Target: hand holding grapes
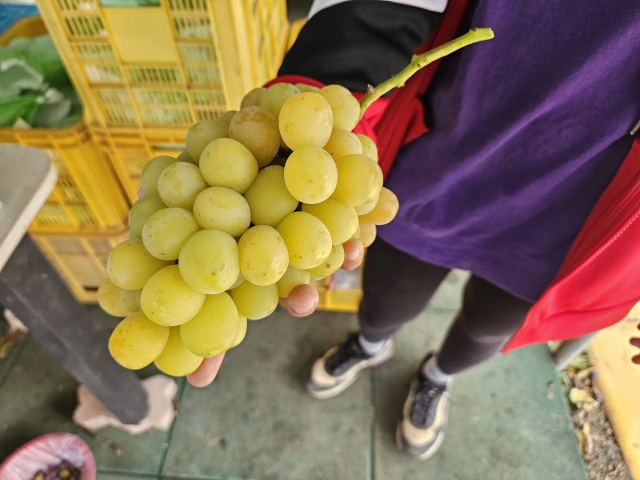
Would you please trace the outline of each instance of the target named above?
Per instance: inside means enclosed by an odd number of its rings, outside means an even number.
[[[292,290],[287,298],[280,297],[279,302],[281,306],[285,307],[290,314],[295,317],[304,317],[309,315],[314,312],[319,300],[317,289],[309,285],[299,285]],[[216,357],[206,358],[197,370],[193,373],[187,376],[187,379],[192,386],[197,387],[204,387],[213,382],[218,372],[224,358],[224,354]],[[344,244],[345,254],[345,261],[343,264],[342,269],[349,271],[353,270],[361,265],[364,255],[364,247],[361,241],[357,240],[352,240]]]

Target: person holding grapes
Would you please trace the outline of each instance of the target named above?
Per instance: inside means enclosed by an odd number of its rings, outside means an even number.
[[[428,352],[419,365],[398,428],[398,444],[409,454],[420,459],[430,458],[443,442],[448,413],[448,393],[455,375],[493,356],[521,327],[530,309],[554,279],[585,221],[631,150],[638,130],[633,128],[640,117],[640,64],[629,60],[640,55],[640,3],[616,1],[616,8],[596,2],[500,2],[489,0],[341,1],[315,0],[309,20],[282,64],[280,75],[297,75],[363,92],[367,85],[377,85],[405,67],[414,51],[433,34],[451,28],[459,33],[474,27],[492,27],[497,38],[488,43],[459,51],[442,60],[418,108],[404,113],[415,123],[426,122],[432,130],[415,138],[400,149],[385,184],[400,198],[400,211],[394,221],[378,230],[379,238],[368,250],[363,279],[363,298],[359,313],[360,329],[314,362],[306,387],[315,398],[329,398],[347,389],[362,371],[390,360],[394,352],[393,333],[421,312],[452,267],[473,272],[464,292],[463,306],[438,351]],[[299,285],[280,303],[295,317],[312,314],[318,302],[317,292],[309,285]],[[204,386],[213,381],[224,356],[206,359],[198,370],[187,378],[193,386]],[[365,251],[359,239],[344,243],[346,271],[359,267]],[[458,12],[459,20],[445,24],[441,12],[450,20]]]

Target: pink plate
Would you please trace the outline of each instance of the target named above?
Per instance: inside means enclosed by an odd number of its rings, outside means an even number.
[[[80,480],[96,480],[96,469],[94,457],[88,446],[78,436],[67,433],[54,433],[39,437],[25,444],[10,455],[0,466],[0,480],[31,480],[37,472],[58,465],[62,460],[66,460],[77,467],[85,467]]]

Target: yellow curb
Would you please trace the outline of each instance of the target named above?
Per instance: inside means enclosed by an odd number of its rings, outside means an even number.
[[[633,364],[630,358],[640,353],[637,349],[629,344],[629,338],[634,337],[640,337],[640,331],[636,328],[640,320],[628,318],[600,332],[590,344],[593,352],[592,361],[598,374],[597,383],[603,395],[605,407],[633,479],[640,480],[640,366]]]

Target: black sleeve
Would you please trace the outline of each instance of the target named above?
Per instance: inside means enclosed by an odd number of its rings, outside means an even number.
[[[409,63],[414,50],[424,42],[435,28],[442,14],[415,7],[384,1],[352,0],[324,9],[312,17],[302,29],[294,45],[287,54],[279,71],[279,75],[300,75],[310,77],[326,84],[340,84],[354,91],[366,91],[367,84],[376,85],[397,73]]]

